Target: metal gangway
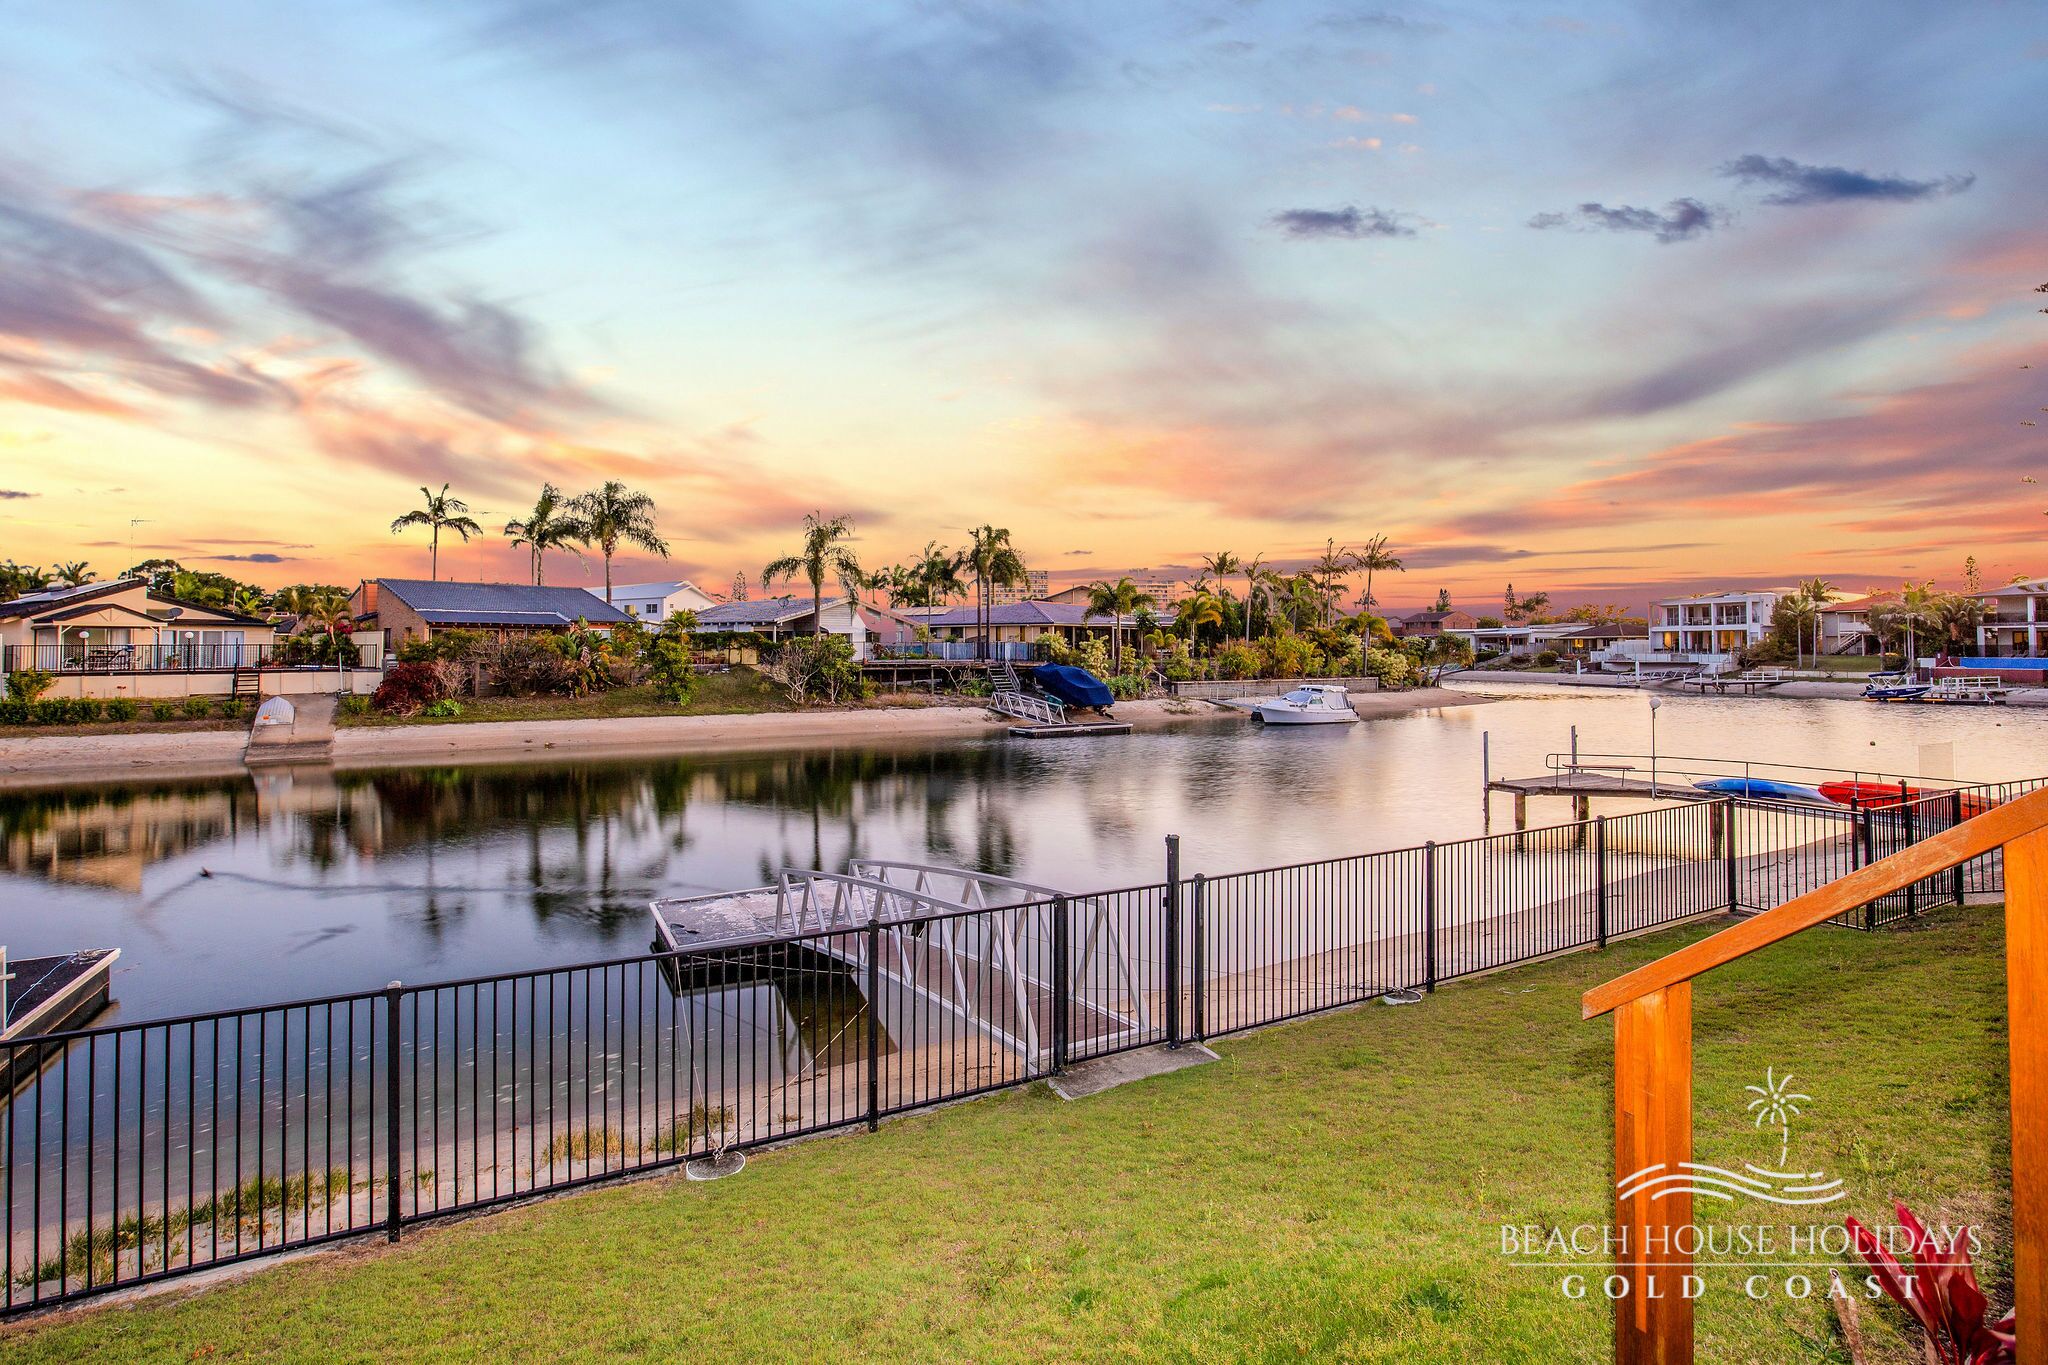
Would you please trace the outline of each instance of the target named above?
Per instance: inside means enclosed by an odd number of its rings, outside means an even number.
[[[1008,661],[1000,661],[990,667],[990,678],[993,690],[989,708],[1008,717],[1042,725],[1060,725],[1065,723],[1065,706],[1057,700],[1025,691],[1014,667]]]
[[[714,952],[794,940],[866,977],[874,954],[873,976],[884,998],[872,1003],[900,1022],[919,1013],[941,1015],[1042,1067],[1050,1057],[1055,1026],[1055,946],[1065,939],[1070,1002],[1069,1037],[1080,1043],[1108,1033],[1151,1030],[1154,1010],[1119,917],[1109,901],[961,868],[856,858],[843,875],[799,868],[781,871],[773,885],[743,891],[656,901],[650,907],[660,940],[671,950]],[[1063,910],[1069,917],[1066,935],[1056,935],[1052,918]]]

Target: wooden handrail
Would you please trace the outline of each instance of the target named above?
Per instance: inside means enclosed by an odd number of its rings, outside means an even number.
[[[1593,1019],[1650,994],[1693,978],[1829,919],[1997,849],[2008,842],[2048,827],[2048,788],[2042,788],[2004,804],[1763,913],[1587,991],[1582,998],[1582,1018]]]

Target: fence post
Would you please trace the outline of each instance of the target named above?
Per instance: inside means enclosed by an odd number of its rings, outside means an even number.
[[[1168,835],[1166,839],[1166,883],[1163,897],[1165,918],[1164,962],[1167,1046],[1176,1049],[1181,1043],[1181,1004],[1179,910],[1180,862],[1180,840],[1178,835]]]
[[[1056,1073],[1063,1071],[1067,1062],[1072,994],[1069,957],[1069,902],[1065,896],[1055,896],[1052,905],[1052,971],[1053,1005],[1051,1069]]]
[[[1724,798],[1723,831],[1723,852],[1725,868],[1727,907],[1730,912],[1740,911],[1739,875],[1736,850],[1737,834],[1737,807],[1733,797]]]
[[[1915,807],[1906,796],[1906,785],[1901,781],[1901,816],[1903,823],[1903,847],[1910,847],[1918,841],[1917,825]],[[1909,883],[1904,889],[1908,917],[1917,916],[1918,909],[1917,883]]]
[[[1859,805],[1855,811],[1861,855],[1861,861],[1858,866],[1866,866],[1875,861],[1871,811]],[[1865,929],[1874,929],[1876,925],[1877,903],[1873,901],[1866,904],[1864,908]]]
[[[1428,840],[1423,847],[1425,966],[1425,989],[1432,994],[1436,988],[1438,968],[1436,946],[1436,856],[1437,846],[1435,840]]]
[[[1606,819],[1605,815],[1596,817],[1593,822],[1596,875],[1596,923],[1598,947],[1603,950],[1607,947],[1609,934],[1609,886],[1607,870],[1607,845],[1605,831]]]
[[[1205,898],[1206,878],[1204,874],[1196,874],[1191,884],[1192,986],[1193,1039],[1199,1043],[1207,1038],[1205,990]]]
[[[879,992],[880,982],[879,959],[879,923],[871,920],[867,929],[866,978],[867,1010],[867,1088],[868,1092],[867,1125],[870,1133],[878,1129],[880,1109],[879,1084]]]
[[[402,1221],[400,1145],[400,1020],[401,982],[392,980],[385,989],[387,1036],[386,1078],[387,1200],[386,1227],[388,1242],[400,1241]]]
[[[1961,906],[1965,901],[1965,873],[1963,863],[1958,863],[1952,870],[1952,897],[1954,904]],[[1950,827],[1952,828],[1964,822],[1962,812],[1962,796],[1960,790],[1950,792]]]

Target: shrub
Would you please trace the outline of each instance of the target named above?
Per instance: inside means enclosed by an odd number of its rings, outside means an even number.
[[[26,703],[37,701],[54,682],[54,675],[46,671],[28,669],[11,672],[7,676],[7,694],[10,699]]]
[[[1407,654],[1398,649],[1378,646],[1366,648],[1363,657],[1363,666],[1367,674],[1375,679],[1385,688],[1399,688],[1409,685],[1414,679],[1414,664]]]
[[[375,708],[388,714],[409,715],[418,713],[423,707],[447,697],[450,692],[442,665],[432,662],[417,661],[397,664],[387,669],[373,697]]]
[[[512,696],[561,695],[578,691],[578,669],[554,636],[539,634],[487,641],[473,651],[469,660],[479,669],[482,679],[494,690]]]
[[[1535,664],[1540,667],[1552,667],[1557,665],[1559,661],[1559,656],[1555,650],[1545,649],[1536,654],[1534,660]]]
[[[336,636],[322,632],[287,637],[278,643],[269,660],[276,665],[356,666],[360,661],[360,647],[346,636]]]
[[[658,698],[668,704],[678,706],[686,705],[696,687],[696,675],[691,666],[692,652],[690,639],[687,632],[675,626],[671,620],[648,643],[646,650],[647,668]]]
[[[338,703],[338,713],[343,716],[360,717],[368,714],[371,709],[371,698],[363,694],[352,693],[341,696]]]
[[[1230,644],[1220,651],[1215,659],[1216,669],[1219,675],[1226,680],[1250,679],[1256,677],[1261,667],[1261,657],[1257,651],[1245,644]]]
[[[106,701],[104,705],[104,716],[108,721],[127,722],[135,720],[139,712],[139,705],[133,698],[118,697]]]
[[[230,720],[238,720],[249,714],[251,708],[246,698],[236,697],[229,697],[221,703],[220,712],[223,718]]]
[[[395,652],[399,662],[462,662],[470,659],[491,642],[491,638],[481,631],[456,629],[440,632],[428,640],[410,640],[402,643]]]
[[[202,719],[208,716],[212,708],[211,699],[205,696],[187,696],[180,705],[183,716],[192,719]]]
[[[44,698],[28,703],[31,722],[40,725],[61,725],[69,722],[71,712],[68,700],[60,698]]]
[[[149,702],[150,715],[152,719],[159,722],[170,721],[178,715],[178,708],[175,702],[160,699]]]
[[[0,698],[0,725],[20,725],[28,723],[30,716],[30,703],[12,697]]]
[[[439,719],[459,717],[462,713],[462,706],[452,698],[443,698],[427,704],[421,709],[421,714],[426,717]]]
[[[827,634],[802,637],[785,643],[773,659],[763,666],[762,672],[783,688],[793,701],[820,700],[829,705],[861,694],[861,673],[853,659],[851,645],[845,637]]]

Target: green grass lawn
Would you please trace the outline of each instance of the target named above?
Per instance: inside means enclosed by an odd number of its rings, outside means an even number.
[[[758,1153],[739,1177],[707,1185],[665,1176],[409,1233],[402,1244],[305,1260],[196,1294],[88,1311],[0,1340],[9,1361],[517,1359],[778,1360],[1103,1360],[1604,1361],[1611,1323],[1604,1303],[1567,1301],[1551,1274],[1510,1268],[1499,1250],[1499,1225],[1601,1222],[1610,1190],[1611,1026],[1578,1020],[1580,990],[1700,934],[1690,930],[1453,986],[1412,1008],[1368,1007],[1217,1043],[1224,1060],[1067,1105],[1039,1086],[885,1124],[882,1130]],[[1815,1218],[1881,1217],[1895,1194],[1929,1217],[1987,1222],[1992,1297],[2010,1302],[2001,918],[1995,910],[1947,911],[1879,936],[1821,929],[1714,975],[1697,988],[1697,1159],[1731,1165],[1777,1150],[1744,1115],[1745,1085],[1789,1069],[1813,1099],[1796,1131],[1797,1159],[1847,1178],[1853,1198]],[[1847,1361],[1824,1302],[1746,1301],[1730,1272],[1714,1272],[1699,1312],[1702,1362]],[[1864,1308],[1872,1361],[1911,1361],[1889,1308]]]
[[[519,697],[463,698],[460,716],[444,718],[382,715],[338,716],[338,725],[360,727],[673,715],[702,715],[792,711],[810,709],[791,701],[786,693],[752,669],[736,668],[728,672],[702,675],[688,704],[678,708],[661,700],[650,685],[619,688],[585,697]],[[932,699],[922,694],[884,694],[868,706],[931,705]]]

